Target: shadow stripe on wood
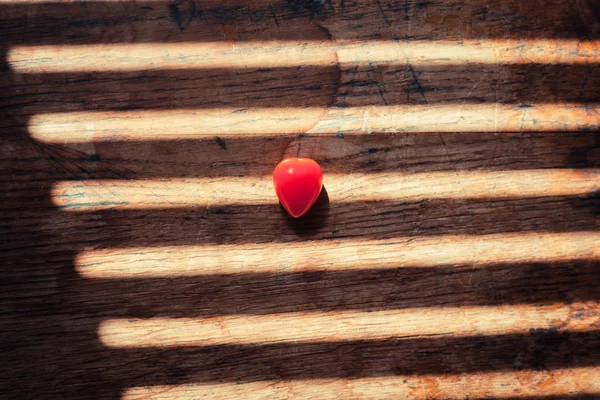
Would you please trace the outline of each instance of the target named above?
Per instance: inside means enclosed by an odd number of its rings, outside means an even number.
[[[234,315],[265,315],[306,312],[361,311],[385,311],[426,308],[438,308],[472,306],[507,306],[525,304],[553,306],[559,303],[583,303],[600,301],[600,289],[597,284],[600,274],[597,260],[570,260],[551,263],[529,263],[452,266],[427,268],[413,267],[382,269],[368,269],[369,265],[360,270],[348,271],[313,271],[231,274],[220,274],[164,278],[82,278],[49,265],[35,273],[15,271],[12,279],[26,278],[27,282],[5,290],[0,294],[0,313],[7,313],[11,308],[11,300],[22,298],[26,287],[29,293],[47,293],[55,288],[50,277],[55,275],[68,284],[62,298],[70,304],[69,312],[101,319],[163,318],[170,317],[201,318]],[[33,319],[46,315],[36,305],[21,301],[18,308]],[[573,314],[588,315],[583,308]],[[56,262],[56,256],[49,259]]]
[[[324,38],[349,39],[429,40],[438,39],[541,38],[557,38],[598,37],[597,9],[592,2],[571,3],[558,0],[533,0],[525,2],[516,0],[504,0],[492,3],[484,0],[457,0],[425,3],[417,0],[388,0],[383,8],[375,2],[336,0],[324,2],[316,1],[252,0],[226,1],[204,0],[201,5],[194,2],[171,3],[166,1],[149,1],[144,5],[131,1],[120,1],[117,8],[114,1],[87,1],[84,5],[71,1],[17,1],[1,3],[0,14],[6,18],[2,33],[9,43],[56,43],[68,38],[80,43],[125,42],[173,42],[207,40],[246,40],[299,39],[315,40]],[[313,32],[306,34],[307,28],[313,28]]]
[[[243,383],[266,381],[298,381],[318,379],[351,379],[369,377],[403,378],[447,374],[457,375],[496,372],[500,375],[519,374],[523,376],[560,369],[570,369],[575,373],[580,368],[597,368],[599,359],[600,337],[597,331],[581,332],[562,332],[558,329],[532,329],[528,334],[510,335],[476,336],[456,338],[438,337],[374,341],[367,340],[348,342],[338,341],[304,344],[236,345],[166,348],[106,348],[85,330],[97,325],[96,320],[80,316],[72,327],[85,331],[70,330],[69,346],[65,348],[58,347],[52,355],[62,357],[53,364],[46,364],[54,357],[48,357],[48,343],[41,340],[17,353],[24,356],[38,354],[40,371],[49,371],[57,364],[69,369],[74,363],[83,368],[94,371],[94,382],[101,385],[111,384],[120,387],[153,386],[182,384]],[[24,373],[27,365],[12,363],[14,373]],[[77,352],[76,360],[68,355]],[[26,327],[31,321],[22,321]],[[43,325],[41,331],[49,331]]]
[[[44,39],[43,33],[57,34],[46,26],[58,19],[68,10],[73,19],[61,26],[62,37],[74,37],[84,42],[104,42],[107,36],[111,41],[122,42],[137,40],[145,42],[160,42],[161,38],[156,31],[167,27],[181,35],[169,35],[170,40],[196,40],[203,35],[219,39],[218,32],[230,39],[239,38],[246,39],[293,38],[285,28],[291,25],[305,25],[320,23],[338,38],[353,38],[381,36],[392,38],[392,34],[407,40],[451,37],[462,38],[481,38],[515,36],[532,37],[555,37],[572,38],[584,31],[590,36],[597,36],[597,26],[593,7],[566,5],[562,2],[552,1],[523,3],[505,0],[496,5],[477,0],[436,3],[404,2],[391,1],[384,13],[374,3],[334,1],[320,4],[316,3],[274,1],[268,2],[203,2],[202,6],[195,7],[193,12],[183,3],[174,7],[180,17],[175,18],[169,3],[157,1],[150,2],[150,6],[140,7],[136,2],[122,2],[116,11],[110,1],[104,2],[90,1],[84,7],[72,2],[25,2],[18,0],[17,4],[5,5],[6,14],[12,17],[10,25],[6,28],[7,34],[16,35],[23,17],[27,15],[30,25],[26,38],[29,42]],[[223,24],[245,25],[250,22],[261,28],[230,30],[214,32],[202,25],[217,26]],[[83,34],[90,25],[94,26],[98,20],[110,21],[111,25],[100,34]],[[457,18],[469,19],[469,29],[452,23]],[[543,7],[546,12],[533,19],[529,8],[538,9]],[[370,26],[375,24],[384,25],[392,24],[392,28],[383,29]],[[411,9],[411,19],[406,19],[407,7]],[[272,30],[271,35],[260,34],[266,30]],[[449,18],[438,18],[441,13]],[[577,22],[582,28],[572,27]]]
[[[104,348],[103,357],[91,350],[79,356],[89,368],[98,368],[97,381],[116,379],[129,387],[197,383],[236,383],[279,380],[300,380],[336,378],[349,379],[365,377],[402,377],[408,375],[415,377],[430,374],[459,374],[493,372],[508,374],[517,372],[589,367],[597,367],[600,359],[600,336],[597,331],[573,332],[556,330],[533,329],[526,334],[456,337],[428,337],[385,340],[333,341],[328,342],[251,345],[230,345],[195,347],[186,346],[169,348]],[[72,337],[75,342],[79,339],[74,332]]]
[[[213,205],[184,208],[168,208],[145,210],[125,210],[105,209],[47,215],[47,207],[28,207],[28,218],[13,219],[9,218],[0,219],[0,226],[11,226],[11,236],[1,247],[6,251],[28,241],[27,232],[38,223],[36,218],[44,216],[46,224],[43,230],[50,235],[45,243],[59,249],[114,248],[217,244],[256,243],[264,244],[313,240],[358,239],[390,239],[395,237],[455,235],[481,235],[526,232],[573,232],[598,229],[597,217],[600,206],[600,199],[596,193],[555,197],[455,199],[426,199],[414,201],[391,200],[336,202],[328,203],[326,196],[321,196],[311,211],[302,220],[294,220],[277,204],[253,205]],[[19,207],[19,199],[5,199],[6,206]]]
[[[437,308],[472,306],[508,306],[517,304],[555,305],[559,303],[600,302],[600,289],[597,284],[600,277],[598,260],[571,260],[551,263],[529,263],[452,266],[428,268],[404,267],[385,269],[370,269],[368,264],[360,270],[346,271],[332,270],[287,272],[283,270],[267,273],[221,274],[164,278],[75,278],[64,296],[69,302],[72,312],[91,313],[101,319],[120,319],[166,317],[214,317],[232,315],[258,315],[306,312],[361,311],[387,311],[402,309]],[[55,271],[51,269],[27,275],[29,285],[41,291],[53,284],[46,278]],[[22,285],[13,291],[3,291],[0,298],[9,299],[22,295]],[[20,304],[20,310],[29,310],[26,304]],[[28,315],[37,315],[34,308]]]
[[[341,174],[350,171],[368,173],[397,170],[409,173],[419,172],[482,170],[525,170],[553,168],[591,168],[600,164],[600,134],[595,132],[513,133],[494,135],[476,132],[458,133],[374,133],[370,135],[346,135],[342,137],[318,136],[305,136],[298,138],[260,136],[256,134],[249,137],[230,139],[219,137],[210,137],[194,140],[174,140],[67,142],[60,144],[46,143],[29,140],[24,143],[7,136],[3,159],[11,164],[0,170],[0,178],[5,190],[1,195],[11,196],[12,188],[35,172],[37,182],[46,184],[69,177],[74,180],[97,179],[118,179],[189,178],[207,176],[217,178],[227,176],[268,176],[282,158],[299,156],[315,158],[327,173]],[[45,158],[50,159],[55,168],[49,168]]]
[[[384,65],[342,64],[324,67],[312,67],[217,69],[197,69],[120,72],[21,74],[11,77],[10,93],[6,93],[0,101],[0,105],[11,110],[13,116],[55,112],[115,110],[236,107],[240,108],[281,107],[365,106],[381,104],[432,104],[499,103],[503,104],[596,103],[600,100],[596,90],[600,84],[600,69],[597,64],[513,64],[509,65],[485,64],[415,66],[402,62]],[[418,75],[419,85],[414,84]]]

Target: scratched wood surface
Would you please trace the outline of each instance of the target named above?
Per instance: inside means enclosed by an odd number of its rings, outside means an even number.
[[[600,399],[600,232],[598,228],[600,139],[600,4],[594,0],[431,0],[255,0],[99,1],[1,0],[0,5],[1,166],[0,397],[9,399],[142,398],[172,399],[399,398],[426,399]],[[269,177],[275,165],[286,156],[313,157],[324,169],[324,189],[314,209],[300,221],[289,218],[277,202]]]

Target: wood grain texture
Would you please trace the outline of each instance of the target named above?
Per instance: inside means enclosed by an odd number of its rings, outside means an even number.
[[[379,399],[400,398],[423,399],[441,398],[448,399],[480,398],[511,399],[541,399],[554,400],[562,398],[592,399],[597,397],[597,386],[584,383],[594,380],[597,370],[579,369],[554,371],[550,373],[534,372],[517,374],[511,373],[482,373],[447,376],[441,379],[433,376],[400,376],[389,378],[363,378],[347,380],[324,379],[312,380],[270,381],[236,385],[220,384],[199,384],[189,385],[184,388],[180,386],[138,387],[129,389],[125,392],[124,399],[148,398],[157,399],[214,397],[230,399],[240,399],[247,398],[248,393],[260,393],[258,398],[273,399],[283,399],[294,398],[305,399],[370,398]],[[556,394],[565,391],[579,393],[575,396],[562,396]],[[517,381],[522,388],[516,395],[512,387]]]
[[[451,0],[447,1],[260,0],[90,1],[7,0],[0,2],[0,252],[0,397],[10,399],[174,399],[221,398],[225,399],[350,398],[589,400],[600,397],[600,232],[598,228],[600,140],[600,7],[596,1]],[[324,169],[325,190],[307,218],[293,220],[280,208],[270,184],[270,172],[283,157],[313,157]]]

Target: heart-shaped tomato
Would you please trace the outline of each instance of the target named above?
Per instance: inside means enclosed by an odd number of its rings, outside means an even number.
[[[311,159],[307,158],[289,158],[280,162],[276,167],[273,174],[273,179],[276,193],[282,205],[292,217],[298,218],[307,212],[315,203],[321,191],[323,178],[322,171],[318,163]]]

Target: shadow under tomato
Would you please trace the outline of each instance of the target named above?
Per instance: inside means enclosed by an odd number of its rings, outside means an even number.
[[[324,185],[319,196],[311,209],[305,214],[299,218],[295,218],[291,217],[280,202],[280,210],[283,214],[288,225],[300,236],[310,236],[318,232],[327,225],[330,205],[328,193]]]

